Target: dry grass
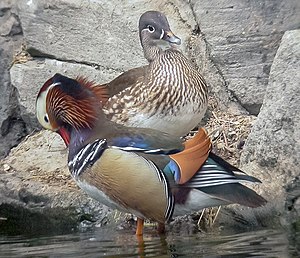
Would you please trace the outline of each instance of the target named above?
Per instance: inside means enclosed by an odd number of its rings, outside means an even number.
[[[237,166],[239,165],[240,157],[244,144],[248,136],[255,121],[256,117],[249,115],[238,115],[232,114],[227,111],[220,109],[217,101],[212,96],[209,100],[209,105],[207,115],[207,121],[204,126],[208,132],[212,140],[214,153],[221,156],[227,161],[233,165]],[[192,131],[190,135],[192,136],[198,131]]]
[[[27,47],[25,43],[23,43],[20,50],[16,52],[13,58],[11,65],[12,67],[15,64],[19,64],[26,63],[28,61],[33,59],[27,51]]]

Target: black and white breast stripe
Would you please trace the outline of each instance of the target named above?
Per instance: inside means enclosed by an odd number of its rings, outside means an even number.
[[[106,139],[97,139],[97,140],[93,142],[88,144],[81,149],[80,150],[74,157],[69,160],[68,165],[71,172],[73,176],[78,176],[88,167],[93,165],[101,156],[103,152],[107,147],[107,144]]]
[[[169,184],[166,178],[166,176],[153,162],[148,160],[144,158],[147,163],[152,167],[154,167],[157,175],[159,179],[159,181],[163,183],[167,201],[167,205],[166,209],[165,214],[166,221],[169,221],[172,217],[174,209],[174,202],[175,202],[173,194],[171,192]]]

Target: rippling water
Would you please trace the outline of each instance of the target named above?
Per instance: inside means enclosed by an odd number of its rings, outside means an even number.
[[[47,237],[0,237],[0,257],[292,257],[294,252],[289,245],[288,237],[285,231],[281,230],[264,230],[224,236],[220,235],[206,234],[197,234],[189,236],[176,235],[168,234],[164,236],[145,234],[143,239],[138,239],[132,232],[124,231],[114,231],[104,227],[92,232],[80,233]]]

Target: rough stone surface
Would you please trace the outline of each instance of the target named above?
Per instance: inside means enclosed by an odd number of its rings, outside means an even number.
[[[48,230],[54,230],[55,232],[70,231],[77,228],[81,221],[86,220],[99,225],[105,224],[109,219],[109,209],[88,197],[75,184],[66,166],[67,152],[61,139],[55,134],[45,131],[41,131],[21,143],[11,151],[10,155],[0,162],[0,218],[1,232],[20,234],[28,234],[34,232],[44,233]],[[9,169],[4,170],[4,167],[9,167]],[[43,152],[43,158],[40,156]]]
[[[98,65],[102,67],[108,67],[121,71],[129,69],[146,63],[140,46],[138,34],[138,20],[141,14],[146,11],[156,9],[160,10],[168,16],[171,26],[176,33],[181,36],[184,42],[189,35],[191,20],[187,24],[179,20],[184,18],[190,20],[185,11],[187,5],[176,0],[173,4],[168,1],[121,1],[123,0],[108,1],[72,0],[73,1],[58,0],[49,2],[45,0],[36,0],[34,1],[22,1],[20,4],[20,17],[29,51],[34,55],[48,55],[60,60],[74,60],[78,62]]]
[[[284,223],[285,225],[289,225],[292,222],[296,222],[299,226],[300,220],[300,178],[296,177],[293,181],[289,183],[287,187],[285,188],[287,192],[287,196],[286,201],[285,208],[287,211],[286,217]],[[300,237],[298,232],[298,238]]]
[[[269,82],[261,111],[251,132],[246,142],[241,159],[241,165],[244,170],[249,172],[261,179],[263,183],[260,188],[260,192],[267,196],[271,200],[275,200],[275,203],[283,208],[285,196],[285,187],[295,179],[300,176],[300,139],[300,83],[300,76],[299,72],[300,68],[300,30],[295,30],[286,32],[283,37],[272,66],[271,69]]]
[[[1,91],[0,98],[0,158],[9,152],[10,148],[17,144],[22,136],[24,136],[24,127],[22,122],[18,121],[18,108],[16,100],[16,91],[11,86],[9,70],[13,60],[14,52],[20,49],[22,37],[22,30],[15,9],[14,1],[4,0],[0,2],[0,93]]]
[[[210,0],[204,1],[191,0],[191,6],[195,15],[199,28],[200,35],[205,38],[206,43],[205,47],[209,50],[209,57],[219,72],[216,81],[217,91],[225,91],[221,86],[226,86],[235,98],[252,114],[258,114],[261,105],[263,100],[268,80],[270,68],[281,38],[285,31],[300,28],[300,21],[299,17],[300,7],[300,3],[298,0],[276,1],[272,0],[264,1],[216,1],[212,4]],[[196,63],[201,63],[203,59],[196,59]],[[196,51],[201,45],[196,42]]]

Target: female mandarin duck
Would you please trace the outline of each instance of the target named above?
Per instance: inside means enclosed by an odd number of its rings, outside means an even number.
[[[135,214],[138,218],[137,235],[143,234],[143,220],[147,218],[157,221],[161,232],[164,228],[164,223],[172,217],[208,207],[236,203],[251,207],[257,207],[266,203],[265,199],[253,191],[240,183],[240,181],[261,182],[257,179],[247,175],[239,169],[232,166],[219,157],[210,152],[211,144],[209,137],[203,129],[193,138],[182,144],[179,138],[166,133],[147,128],[141,128],[125,127],[107,119],[103,113],[101,103],[106,101],[107,97],[105,88],[94,85],[83,79],[74,80],[57,74],[43,85],[37,97],[36,105],[37,117],[42,126],[60,134],[69,149],[68,162],[69,169],[77,184],[89,195],[107,206]],[[204,165],[200,165],[205,161]]]
[[[138,127],[151,128],[172,134],[179,137],[187,134],[192,129],[197,126],[203,117],[207,107],[207,86],[202,76],[197,70],[181,52],[175,48],[175,44],[180,44],[181,40],[173,34],[169,26],[167,19],[162,13],[155,11],[148,11],[141,16],[139,22],[139,34],[145,57],[148,61],[150,65],[129,70],[105,85],[109,90],[109,97],[107,102],[103,103],[103,109],[109,120],[131,127]]]

